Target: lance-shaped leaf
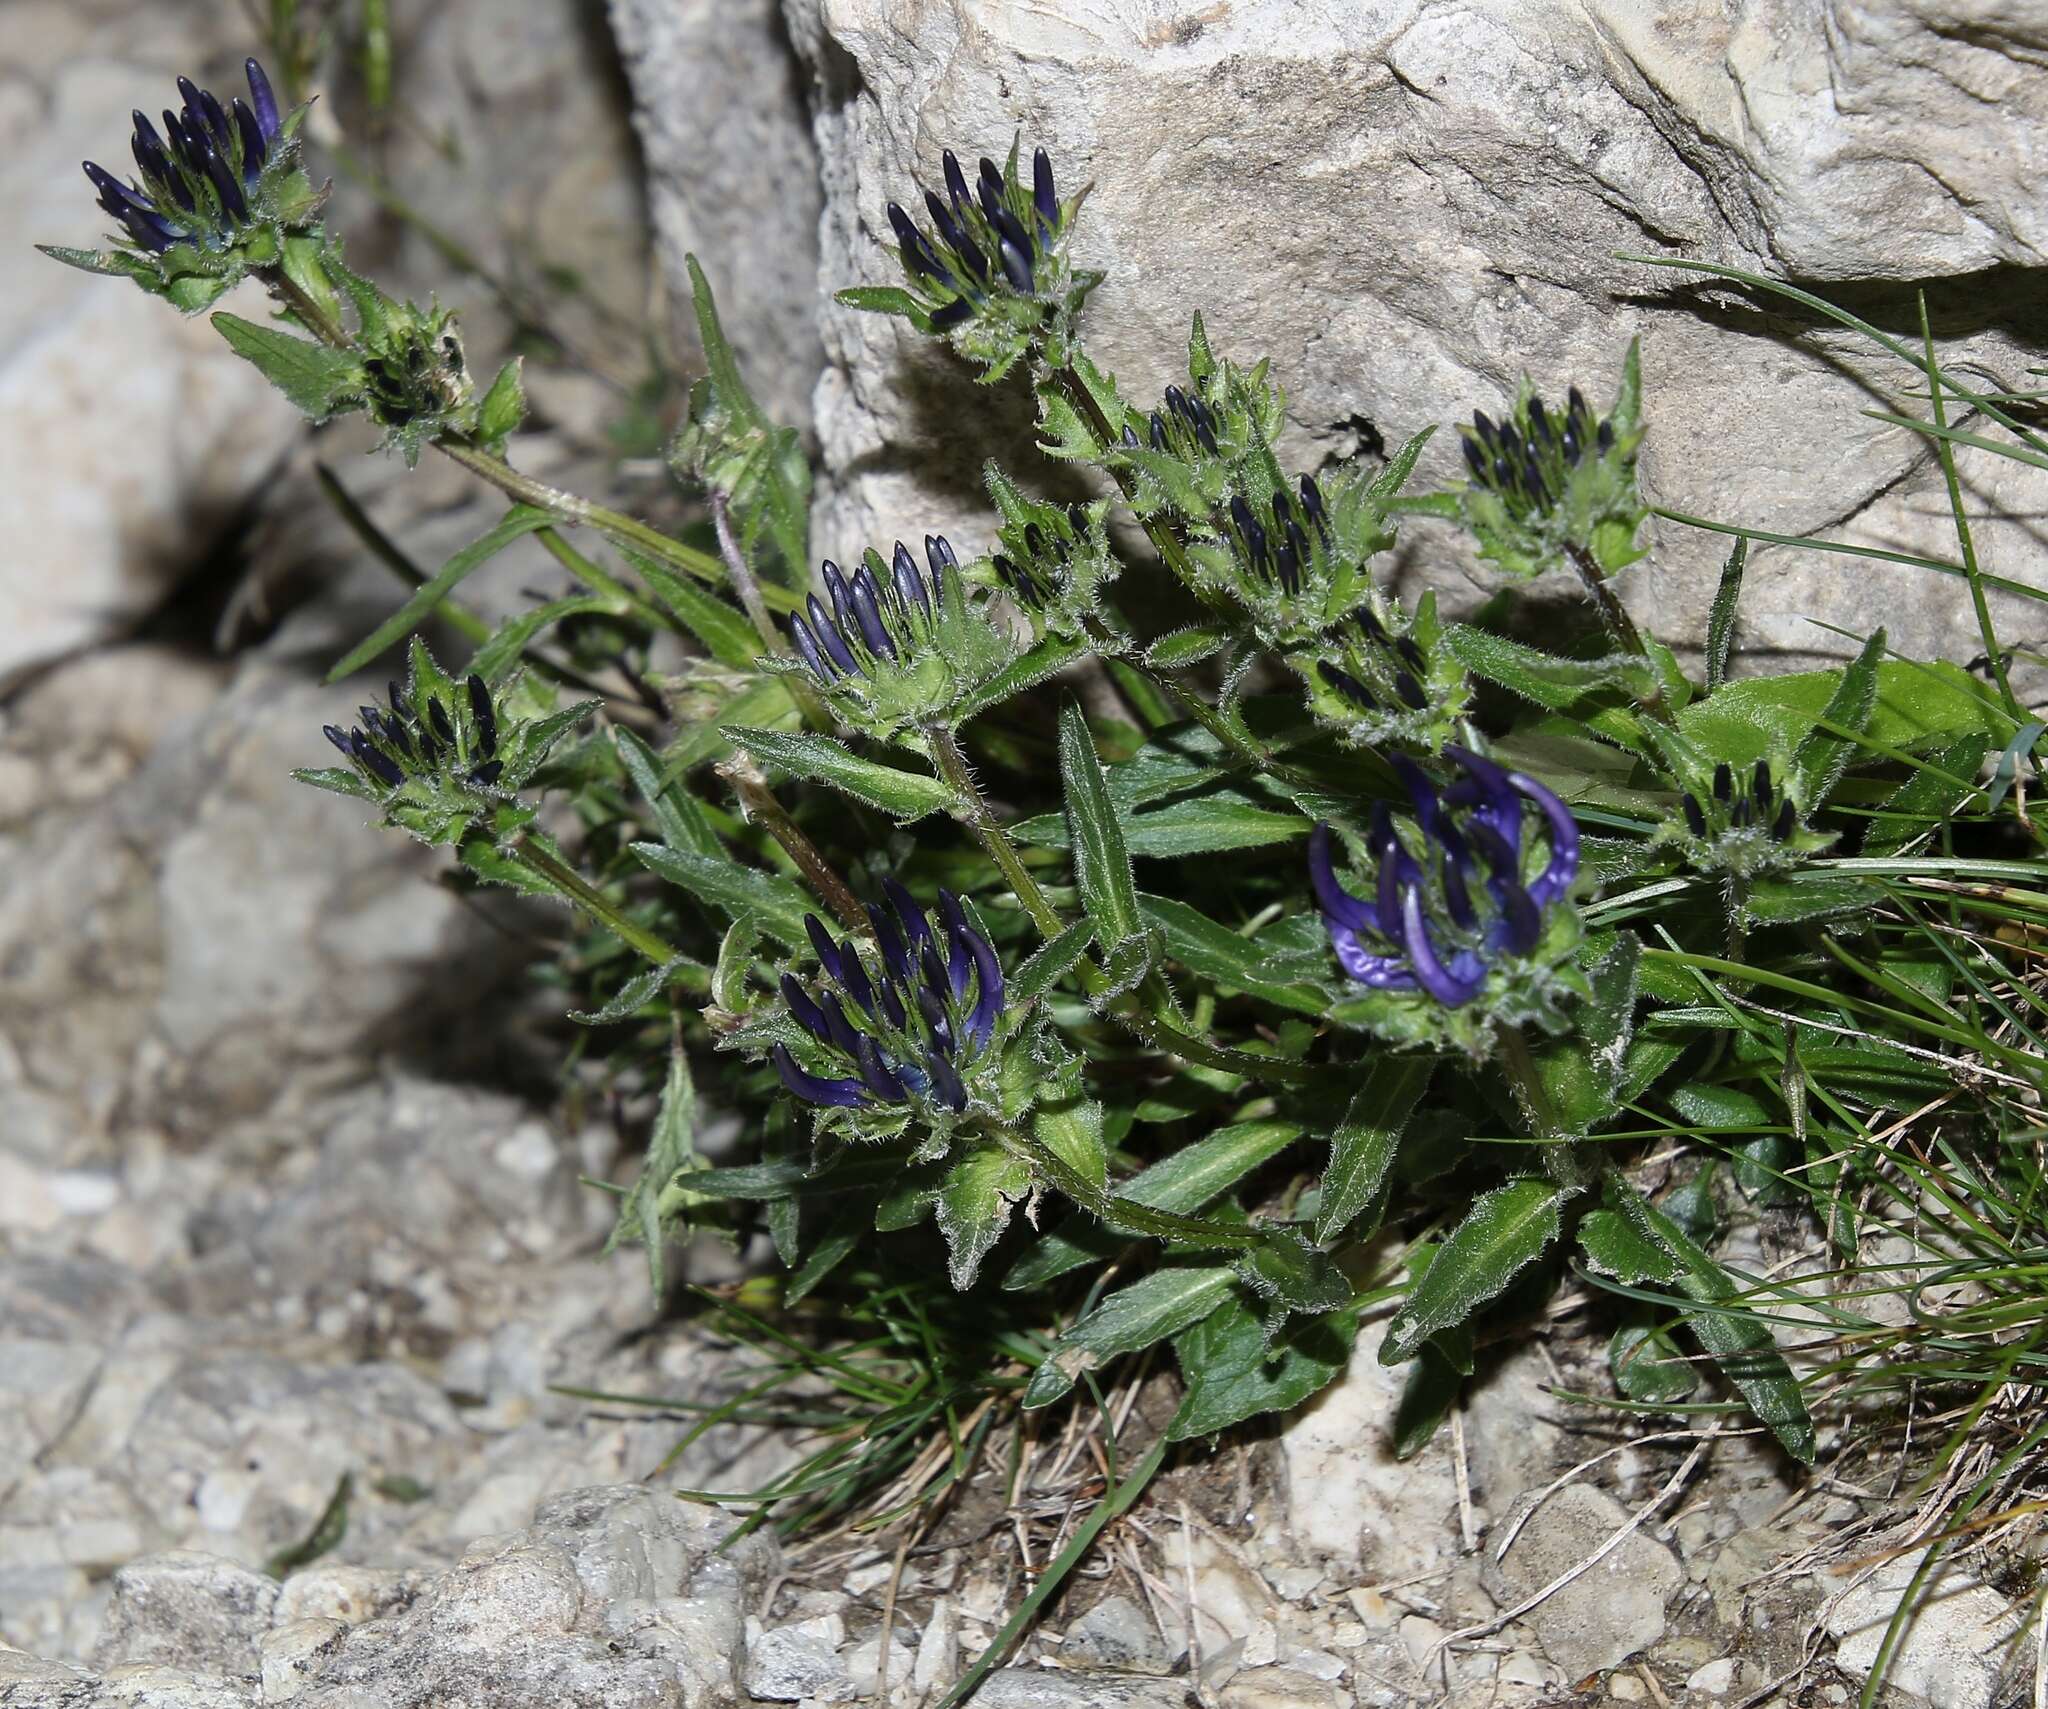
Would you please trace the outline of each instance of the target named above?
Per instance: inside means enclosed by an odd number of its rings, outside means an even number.
[[[1623,1253],[1612,1241],[1605,1244],[1597,1260],[1629,1282],[1656,1281],[1675,1288],[1695,1308],[1683,1311],[1687,1325],[1752,1410],[1796,1460],[1811,1465],[1815,1450],[1815,1432],[1797,1381],[1759,1313],[1745,1304],[1746,1289],[1687,1235],[1677,1222],[1615,1177],[1609,1188],[1623,1218],[1656,1260],[1628,1274]]]
[[[1547,1180],[1525,1179],[1509,1182],[1479,1197],[1411,1290],[1404,1305],[1389,1326],[1378,1356],[1383,1364],[1396,1364],[1411,1356],[1421,1344],[1443,1330],[1465,1322],[1483,1305],[1500,1294],[1521,1271],[1537,1260],[1559,1235],[1565,1189]]]
[[[316,423],[325,420],[344,404],[360,397],[365,383],[361,359],[352,351],[336,349],[221,311],[212,315],[212,323],[236,353],[252,363],[287,399]]]
[[[1244,1300],[1235,1297],[1181,1336],[1175,1346],[1188,1391],[1168,1430],[1168,1440],[1180,1441],[1211,1435],[1257,1415],[1293,1409],[1345,1370],[1356,1334],[1357,1313],[1350,1308],[1291,1319],[1277,1337],[1268,1337],[1263,1319]]]
[[[722,846],[702,806],[679,778],[665,776],[659,756],[635,733],[621,726],[614,731],[615,747],[623,767],[652,814],[662,842],[670,848],[715,858],[721,856]]]
[[[754,914],[763,929],[790,949],[803,950],[808,941],[803,921],[811,906],[803,891],[790,880],[738,864],[731,860],[647,842],[631,844],[631,852],[650,869],[696,898],[736,919],[743,914]]]
[[[1724,564],[1718,588],[1710,612],[1706,653],[1706,687],[1710,695],[1720,689],[1726,682],[1749,543],[1747,537],[1739,537]]]
[[[1861,735],[1868,727],[1877,704],[1879,666],[1885,654],[1886,632],[1880,627],[1869,639],[1857,658],[1842,673],[1839,683],[1810,733],[1800,742],[1793,764],[1799,783],[1798,797],[1808,811],[1825,799],[1855,755],[1857,744],[1844,731]]]
[[[1555,1138],[1584,1136],[1616,1113],[1633,1035],[1633,1012],[1637,995],[1642,946],[1633,933],[1622,932],[1588,973],[1591,996],[1573,1033],[1533,1052],[1537,1071],[1547,1093],[1550,1109],[1564,1128]]]
[[[1142,930],[1129,854],[1079,702],[1069,698],[1060,710],[1058,747],[1076,876],[1084,907],[1097,926],[1098,941],[1115,946],[1140,935]]]
[[[1372,1063],[1331,1139],[1331,1157],[1324,1175],[1315,1226],[1315,1240],[1325,1243],[1342,1232],[1375,1197],[1393,1161],[1399,1139],[1437,1064],[1432,1057],[1383,1054]]]
[[[959,1160],[947,1175],[934,1204],[936,1220],[948,1246],[950,1278],[954,1287],[961,1291],[972,1285],[983,1258],[1001,1234],[1010,1217],[1012,1207],[1030,1188],[1030,1171],[1025,1161],[990,1145]]]
[[[1137,1351],[1174,1335],[1206,1317],[1233,1292],[1234,1271],[1227,1267],[1168,1264],[1128,1286],[1110,1293],[1092,1310],[1059,1337],[1027,1387],[1022,1403],[1028,1408],[1049,1404],[1067,1392],[1084,1372],[1095,1370],[1121,1354]]]
[[[727,727],[728,738],[760,763],[776,766],[800,778],[825,783],[905,824],[945,809],[954,801],[952,790],[939,779],[859,758],[836,738],[822,734],[737,727]]]

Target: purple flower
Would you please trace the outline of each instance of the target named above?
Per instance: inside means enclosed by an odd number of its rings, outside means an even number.
[[[1365,845],[1376,867],[1375,897],[1368,901],[1347,891],[1335,875],[1333,834],[1327,824],[1316,825],[1309,848],[1310,881],[1340,964],[1349,977],[1374,990],[1423,991],[1446,1008],[1460,1007],[1477,997],[1492,966],[1502,959],[1530,954],[1542,938],[1542,911],[1565,898],[1579,867],[1579,832],[1569,808],[1543,784],[1454,745],[1444,753],[1465,775],[1443,786],[1403,755],[1392,761],[1410,800],[1419,837],[1415,849],[1400,836],[1385,802],[1376,805]],[[1547,851],[1541,870],[1525,880],[1525,849],[1539,835]],[[1537,823],[1524,829],[1530,807]]]
[[[829,687],[844,678],[871,675],[876,662],[905,660],[928,640],[949,596],[959,598],[958,561],[945,537],[927,536],[924,543],[930,588],[907,547],[898,541],[889,567],[872,555],[849,576],[828,559],[820,569],[831,609],[814,595],[808,596],[805,613],[792,614],[789,625],[793,650],[822,686]]]
[[[1614,446],[1615,432],[1611,419],[1596,419],[1577,386],[1572,386],[1562,412],[1547,408],[1540,397],[1532,395],[1514,419],[1496,423],[1482,411],[1475,411],[1471,427],[1459,426],[1467,470],[1474,484],[1497,494],[1516,517],[1540,513],[1557,504],[1572,473],[1590,451],[1604,457]]]
[[[1034,152],[1031,185],[1011,184],[993,161],[983,158],[972,190],[956,156],[949,149],[942,159],[946,196],[924,190],[923,202],[937,240],[927,234],[901,205],[892,202],[885,208],[902,263],[914,286],[930,301],[926,311],[934,330],[945,331],[966,322],[1002,288],[1027,299],[1036,293],[1047,253],[1060,236],[1064,222],[1049,157],[1042,147]]]
[[[442,700],[426,694],[409,694],[395,681],[388,685],[388,709],[374,705],[359,706],[360,726],[344,730],[331,724],[322,728],[327,740],[369,780],[387,790],[399,788],[410,776],[450,772],[472,783],[488,786],[497,782],[505,768],[500,754],[498,722],[488,684],[472,673],[463,686],[468,715],[465,729],[460,732]]]
[[[806,915],[805,928],[820,965],[825,985],[813,990],[788,973],[779,982],[785,1008],[801,1030],[850,1072],[836,1078],[804,1069],[784,1043],[771,1046],[770,1057],[786,1089],[808,1104],[846,1108],[905,1103],[916,1095],[957,1113],[967,1108],[968,1092],[960,1067],[977,1059],[992,1042],[1004,999],[1004,979],[995,949],[971,923],[957,895],[940,890],[937,926],[900,882],[884,879],[885,904],[868,907],[876,951],[872,965],[851,936],[839,941],[816,915]]]
[[[282,129],[272,89],[258,62],[250,58],[245,65],[251,100],[246,105],[238,96],[226,105],[184,76],[176,81],[183,107],[162,112],[162,133],[139,110],[133,113],[132,150],[140,179],[126,183],[91,161],[83,169],[98,194],[98,205],[118,222],[136,248],[158,255],[185,241],[216,250],[233,241],[252,218],[250,198],[277,152]]]

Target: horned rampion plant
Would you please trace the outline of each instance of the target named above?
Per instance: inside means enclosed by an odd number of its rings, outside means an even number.
[[[1282,378],[1195,318],[1182,381],[1139,398],[1090,356],[1085,194],[1064,195],[1047,149],[966,166],[950,151],[876,218],[885,282],[840,297],[943,343],[976,379],[1032,395],[1038,436],[985,474],[995,520],[812,561],[804,449],[753,402],[695,273],[707,367],[670,461],[715,522],[716,551],[520,475],[506,452],[525,412],[517,360],[478,385],[448,311],[402,303],[350,269],[271,86],[251,61],[246,105],[180,82],[181,108],[134,124],[135,180],[90,165],[109,247],[50,251],[198,314],[243,279],[270,291],[267,321],[213,312],[224,340],[315,420],[362,412],[406,459],[445,453],[507,496],[509,510],[335,668],[405,659],[379,700],[326,731],[341,763],[299,775],[451,855],[473,879],[563,901],[581,917],[557,969],[621,1081],[659,1089],[644,1166],[618,1194],[618,1240],[642,1244],[658,1290],[666,1247],[688,1226],[771,1233],[792,1304],[846,1262],[943,1243],[921,1286],[1006,1291],[1040,1313],[1022,1403],[1050,1406],[1111,1361],[1169,1343],[1183,1382],[1173,1441],[1295,1407],[1341,1372],[1368,1317],[1380,1360],[1411,1367],[1397,1446],[1412,1453],[1446,1416],[1483,1345],[1572,1275],[1606,1292],[1619,1397],[1671,1407],[1713,1382],[1804,1462],[1816,1432],[1754,1276],[1724,1258],[1723,1230],[1765,1205],[1809,1215],[1819,1240],[1855,1252],[1858,1135],[1955,1081],[1913,1028],[1962,976],[1885,928],[1904,886],[2011,864],[1959,857],[1956,837],[2039,839],[2011,777],[2032,738],[1992,646],[1995,687],[1954,662],[1897,657],[1879,629],[1844,666],[1780,676],[1742,673],[1733,646],[1747,540],[1728,561],[1703,655],[1686,660],[1634,623],[1612,583],[1656,575],[1636,461],[1651,425],[1633,346],[1604,374],[1556,375],[1460,428],[1464,478],[1445,492],[1411,491],[1427,423],[1389,456],[1294,464]],[[536,533],[579,584],[440,663],[418,634],[493,552]],[[1394,546],[1446,557],[1462,532],[1498,591],[1473,617],[1394,591]],[[1552,570],[1584,603],[1532,646],[1519,588]],[[709,1166],[696,1147],[701,1108],[739,1113],[747,1151]],[[1912,378],[1942,399],[1932,350]]]

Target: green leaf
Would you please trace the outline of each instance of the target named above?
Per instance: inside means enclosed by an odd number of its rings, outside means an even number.
[[[891,815],[899,823],[908,823],[950,807],[954,798],[951,788],[938,779],[856,757],[840,740],[826,735],[728,726],[727,737],[759,763],[776,766],[805,780],[824,782],[859,801]]]
[[[275,328],[256,324],[222,310],[211,317],[212,323],[236,353],[252,363],[290,402],[315,422],[327,420],[344,402],[361,395],[365,382],[361,360],[352,352],[305,340]]]
[[[1211,1435],[1257,1415],[1293,1409],[1345,1370],[1357,1329],[1357,1313],[1349,1307],[1320,1316],[1296,1317],[1269,1343],[1260,1317],[1244,1302],[1234,1298],[1183,1334],[1175,1344],[1188,1392],[1167,1430],[1168,1440],[1179,1441]]]
[[[1330,1161],[1325,1172],[1314,1231],[1317,1242],[1326,1243],[1342,1232],[1376,1196],[1392,1163],[1401,1136],[1434,1071],[1434,1057],[1382,1054],[1373,1060],[1332,1137]]]
[[[1844,685],[1845,672],[1830,670],[1741,679],[1684,708],[1677,716],[1678,731],[1706,752],[1739,768],[1801,746]],[[1874,743],[1911,753],[1974,734],[2005,742],[2011,725],[1970,676],[1954,663],[1884,660],[1875,667],[1876,695],[1864,733]]]
[[[929,315],[920,302],[905,289],[895,286],[856,286],[844,288],[834,294],[834,300],[842,305],[862,311],[907,317],[917,323],[920,331],[929,332]]]
[[[1152,643],[1145,655],[1147,663],[1156,669],[1173,670],[1187,668],[1212,656],[1231,640],[1231,631],[1223,626],[1203,625],[1175,631]]]
[[[664,1090],[638,1181],[624,1203],[606,1250],[637,1237],[646,1248],[651,1290],[658,1301],[666,1290],[663,1213],[677,1202],[664,1196],[672,1181],[695,1161],[696,1096],[685,1050],[672,1049]]]
[[[491,449],[501,451],[505,443],[522,425],[527,408],[522,379],[523,356],[514,356],[502,365],[478,406],[477,435]]]
[[[404,605],[330,670],[325,680],[331,684],[356,672],[424,623],[462,580],[514,541],[556,522],[546,510],[515,504],[492,530],[453,554],[431,578],[417,589]]]
[[[1106,1182],[1106,1156],[1101,1105],[1086,1099],[1070,1099],[1057,1103],[1039,1105],[1032,1113],[1032,1136],[1097,1191],[1103,1190]]]
[[[1179,859],[1192,855],[1271,845],[1307,835],[1310,823],[1298,813],[1273,811],[1249,804],[1224,792],[1178,800],[1156,809],[1130,814],[1122,820],[1123,841],[1130,856]],[[1046,813],[1011,827],[1014,839],[1035,846],[1067,848],[1072,843],[1069,817]]]
[[[1288,1120],[1262,1119],[1222,1127],[1135,1176],[1119,1190],[1119,1197],[1165,1211],[1187,1214],[1198,1212],[1301,1136],[1301,1126]],[[1036,1288],[1069,1271],[1113,1254],[1126,1239],[1088,1218],[1078,1216],[1019,1257],[1004,1280],[1004,1289],[1013,1291]]]
[[[1620,1325],[1609,1341],[1609,1364],[1616,1386],[1626,1398],[1654,1405],[1670,1405],[1686,1400],[1698,1386],[1698,1374],[1666,1330],[1644,1322]]]
[[[695,964],[685,957],[679,957],[670,963],[644,971],[629,980],[601,1008],[590,1011],[568,1010],[568,1018],[582,1026],[610,1025],[632,1017],[663,991],[679,969]]]
[[[615,749],[628,776],[652,815],[662,842],[669,848],[720,859],[723,849],[704,809],[679,779],[665,778],[660,760],[639,735],[620,725],[614,732]]]
[[[1013,1204],[1031,1188],[1028,1164],[993,1145],[961,1158],[948,1173],[934,1205],[936,1220],[949,1249],[949,1276],[956,1291],[971,1287],[982,1261],[1007,1224]]]
[[[1329,1007],[1327,995],[1312,985],[1274,977],[1266,968],[1267,957],[1256,941],[1246,939],[1176,899],[1144,894],[1139,901],[1145,923],[1159,932],[1166,953],[1193,973],[1225,988],[1244,992],[1299,1013],[1322,1016]]]
[[[1391,1428],[1391,1447],[1397,1461],[1409,1460],[1432,1440],[1461,1394],[1467,1375],[1432,1341],[1424,1344],[1409,1370]]]
[[[1575,1032],[1532,1053],[1552,1109],[1564,1128],[1559,1137],[1580,1137],[1611,1118],[1619,1108],[1619,1089],[1627,1066],[1641,958],[1640,940],[1624,931],[1587,975],[1592,994]]]
[[[1293,1312],[1327,1312],[1349,1303],[1352,1293],[1351,1283],[1332,1258],[1291,1227],[1273,1227],[1261,1244],[1242,1253],[1235,1264],[1240,1279],[1260,1298],[1275,1298]]]
[[[1594,691],[1620,686],[1625,681],[1626,665],[1618,660],[1583,661],[1565,658],[1465,624],[1450,624],[1444,632],[1444,645],[1466,668],[1540,706],[1559,712],[1573,707]]]
[[[1479,1197],[1442,1247],[1389,1326],[1379,1354],[1382,1364],[1397,1364],[1440,1331],[1466,1321],[1484,1304],[1501,1293],[1519,1272],[1538,1259],[1559,1235],[1565,1190],[1547,1180],[1525,1179],[1510,1182]]]
[[[296,768],[291,774],[296,780],[322,790],[372,802],[381,801],[380,793],[353,769],[348,767]]]
[[[1098,940],[1106,945],[1118,944],[1142,932],[1131,867],[1120,824],[1109,797],[1080,703],[1069,697],[1060,711],[1058,749],[1078,886],[1086,912],[1096,922]]]
[[[763,929],[788,948],[803,951],[809,944],[802,920],[813,908],[802,890],[790,880],[741,865],[732,860],[641,841],[629,847],[642,864],[699,900],[735,918],[744,913],[756,915]]]
[[[1706,685],[1709,696],[1719,690],[1726,681],[1749,543],[1747,538],[1738,538],[1723,567],[1718,588],[1710,612],[1706,653]]]
[[[781,1303],[785,1309],[797,1304],[826,1279],[833,1270],[857,1249],[868,1230],[871,1218],[871,1206],[864,1200],[857,1200],[840,1205],[827,1231],[810,1250],[803,1263],[790,1277],[783,1290]]]
[[[1862,851],[1869,856],[1891,856],[1930,828],[1928,822],[1944,820],[1976,793],[1976,779],[1992,746],[1988,740],[1978,735],[1944,746],[1931,755],[1928,767],[1917,771],[1884,802],[1880,815],[1869,820]]]
[[[762,641],[745,615],[710,591],[631,548],[621,546],[617,549],[629,560],[649,588],[686,631],[697,639],[715,660],[737,669],[750,667],[762,652]]]
[[[1021,1402],[1027,1409],[1049,1404],[1069,1391],[1080,1376],[1125,1353],[1137,1351],[1176,1334],[1209,1315],[1233,1292],[1234,1272],[1231,1268],[1168,1263],[1127,1287],[1112,1292],[1058,1338],[1026,1388]]]
[[[497,629],[471,657],[468,668],[494,687],[503,683],[515,669],[526,647],[540,632],[567,617],[593,611],[610,610],[611,602],[593,595],[577,595],[551,601],[519,613]]]
[[[1669,1282],[1676,1273],[1676,1267],[1659,1245],[1645,1237],[1628,1219],[1612,1209],[1598,1209],[1588,1213],[1579,1224],[1577,1232],[1580,1246],[1592,1268],[1631,1286],[1647,1281]]]
[[[1815,1450],[1814,1430],[1798,1384],[1765,1323],[1739,1303],[1745,1290],[1672,1220],[1617,1178],[1610,1182],[1621,1209],[1639,1235],[1662,1251],[1673,1269],[1669,1280],[1688,1299],[1704,1309],[1684,1312],[1687,1325],[1742,1395],[1754,1414],[1801,1464],[1812,1464]]]
[[[1854,756],[1857,743],[1828,726],[1860,734],[1869,726],[1878,694],[1878,667],[1885,653],[1886,635],[1881,627],[1869,639],[1857,658],[1845,670],[1814,728],[1800,742],[1794,758],[1794,768],[1800,784],[1797,795],[1807,812],[1823,801]]]
[[[1020,1004],[1042,996],[1053,988],[1061,978],[1082,960],[1093,938],[1094,922],[1083,917],[1060,932],[1056,937],[1042,945],[1012,976],[1007,987],[1010,1002]]]
[[[955,705],[952,716],[962,725],[994,706],[1003,704],[1086,656],[1092,650],[1085,639],[1049,634],[1017,656]]]
[[[134,277],[137,265],[121,254],[60,245],[36,244],[33,248],[46,256],[68,266],[101,276]]]
[[[1805,871],[1786,876],[1759,879],[1741,895],[1743,920],[1750,925],[1783,924],[1870,910],[1879,895],[1867,881]]]

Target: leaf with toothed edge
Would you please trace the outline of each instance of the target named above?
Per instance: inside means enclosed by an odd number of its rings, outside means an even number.
[[[947,1175],[934,1204],[937,1223],[948,1245],[950,1278],[957,1291],[971,1287],[983,1259],[1007,1225],[1013,1206],[1030,1188],[1030,1167],[1022,1160],[992,1146],[961,1159]]]

